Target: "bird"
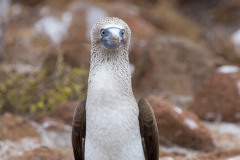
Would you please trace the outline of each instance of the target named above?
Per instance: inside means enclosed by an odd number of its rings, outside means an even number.
[[[73,152],[75,160],[159,160],[159,153],[158,130],[156,121],[153,110],[147,100],[141,98],[137,104],[137,102],[133,94],[131,80],[131,76],[129,58],[129,50],[131,34],[131,31],[129,27],[122,19],[115,17],[106,17],[106,18],[99,20],[93,27],[91,31],[91,53],[90,68],[88,80],[87,98],[79,103],[76,108],[74,113],[72,127],[72,142]]]

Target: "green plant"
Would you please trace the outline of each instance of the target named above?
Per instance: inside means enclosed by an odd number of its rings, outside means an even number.
[[[77,100],[81,98],[85,98],[86,94],[85,94],[87,84],[86,81],[88,72],[84,69],[76,68],[72,68],[61,61],[56,63],[56,67],[54,71],[49,73],[48,68],[44,68],[44,67],[40,70],[28,74],[10,73],[10,74],[3,69],[0,70],[0,75],[5,75],[0,77],[0,112],[2,113],[8,111],[15,113],[24,114],[28,114],[33,115],[38,117],[49,113],[59,105],[59,104],[69,100]]]

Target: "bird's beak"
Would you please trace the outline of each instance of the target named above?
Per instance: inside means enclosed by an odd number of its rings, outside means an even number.
[[[123,38],[120,33],[121,30],[118,28],[109,28],[105,29],[107,33],[106,34],[106,35],[101,38],[101,41],[105,48],[113,50],[117,50],[121,45],[123,41]]]

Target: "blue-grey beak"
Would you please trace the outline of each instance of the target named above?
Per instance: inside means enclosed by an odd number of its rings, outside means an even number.
[[[109,27],[111,28],[101,29],[100,34],[101,32],[101,42],[105,47],[105,48],[109,49],[114,50],[118,49],[121,45],[122,44],[124,37],[123,39],[124,34],[124,30],[116,27]]]

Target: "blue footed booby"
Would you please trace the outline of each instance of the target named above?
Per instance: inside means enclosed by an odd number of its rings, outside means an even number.
[[[87,99],[78,104],[75,110],[72,129],[72,143],[75,160],[158,160],[159,158],[158,131],[153,111],[150,105],[146,100],[142,99],[137,103],[132,92],[131,78],[128,49],[129,49],[131,33],[130,29],[124,21],[118,18],[112,17],[108,17],[97,22],[91,32],[91,61],[88,82],[88,86]]]

